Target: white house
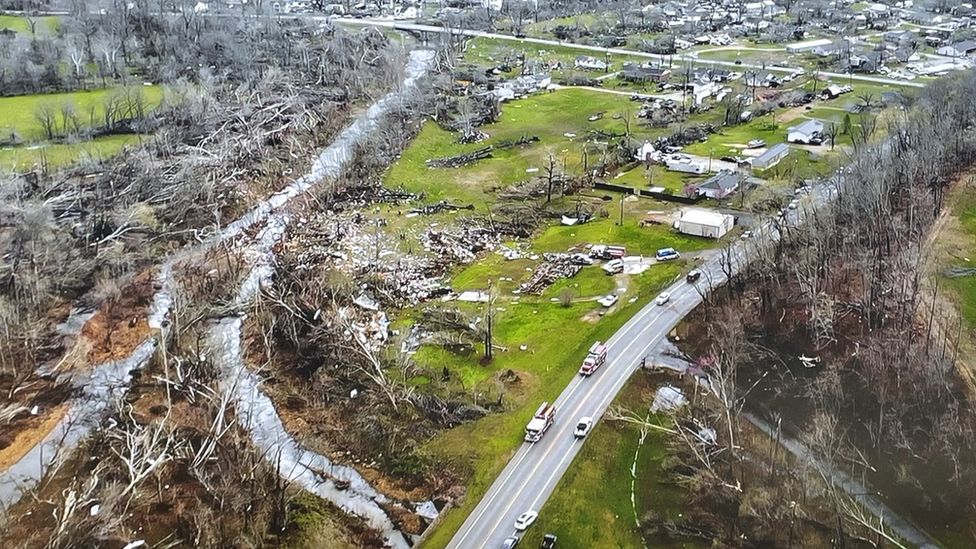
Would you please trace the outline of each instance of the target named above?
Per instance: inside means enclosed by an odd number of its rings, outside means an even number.
[[[774,166],[789,155],[790,151],[788,145],[781,143],[769,148],[763,153],[752,160],[751,165],[754,170],[765,170]]]
[[[788,128],[787,141],[791,143],[810,144],[821,140],[824,127],[823,123],[818,120],[809,120],[799,125]]]
[[[720,238],[726,234],[734,227],[734,216],[715,211],[700,209],[687,209],[682,212],[680,218],[675,222],[674,226],[680,233],[710,238]]]

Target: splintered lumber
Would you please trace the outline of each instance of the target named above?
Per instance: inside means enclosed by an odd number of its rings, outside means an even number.
[[[427,166],[438,168],[456,168],[484,159],[492,157],[492,152],[493,148],[489,146],[471,152],[448,157],[430,159],[426,161]]]

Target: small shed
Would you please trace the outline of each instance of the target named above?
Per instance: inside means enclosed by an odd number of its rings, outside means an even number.
[[[681,216],[675,223],[675,227],[680,233],[710,238],[720,238],[726,234],[733,228],[734,222],[733,216],[716,211],[701,209],[687,209],[682,212]]]

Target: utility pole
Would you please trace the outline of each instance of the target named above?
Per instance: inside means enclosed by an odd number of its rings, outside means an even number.
[[[488,282],[488,297],[486,307],[486,319],[487,323],[486,327],[485,348],[485,362],[490,363],[493,358],[493,300],[492,283],[490,279]]]
[[[620,201],[619,206],[620,206],[619,211],[619,219],[618,226],[623,226],[624,203],[624,195],[625,194],[621,193]]]

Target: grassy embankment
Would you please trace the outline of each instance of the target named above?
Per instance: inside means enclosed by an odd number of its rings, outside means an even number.
[[[548,501],[541,509],[538,521],[526,534],[523,540],[527,547],[537,547],[545,533],[557,534],[559,548],[639,548],[647,546],[658,548],[682,547],[689,548],[698,547],[693,541],[669,542],[659,535],[642,541],[636,518],[651,514],[661,519],[678,522],[685,499],[682,489],[667,480],[663,469],[667,451],[664,433],[651,430],[638,450],[640,435],[638,427],[632,424],[605,420],[595,425],[580,453],[570,466]],[[644,414],[653,400],[657,384],[652,376],[644,372],[637,372],[611,405]],[[651,416],[651,420],[659,424],[667,424],[667,418]],[[635,500],[631,502],[632,481]]]
[[[47,103],[59,111],[64,104],[71,104],[82,127],[93,127],[100,124],[104,115],[104,100],[116,90],[110,88],[97,90],[64,93],[27,95],[0,98],[0,138],[5,138],[14,132],[25,142],[21,145],[0,149],[0,170],[24,170],[36,165],[45,165],[49,167],[63,166],[85,157],[104,158],[116,154],[125,146],[139,141],[141,136],[132,134],[100,136],[90,140],[79,141],[47,142],[44,129],[36,116],[39,107]],[[163,90],[161,86],[140,86],[140,90],[149,109],[157,107],[162,100]]]
[[[434,373],[445,369],[469,391],[490,398],[500,395],[507,411],[449,430],[429,442],[423,451],[469,474],[468,492],[460,508],[449,511],[432,534],[426,546],[444,546],[519,445],[524,424],[540,400],[555,398],[573,377],[591,341],[607,339],[688,266],[686,262],[656,265],[640,275],[610,278],[596,266],[586,267],[577,277],[559,282],[539,297],[513,295],[511,291],[532,274],[528,270],[539,262],[529,259],[507,261],[497,254],[490,254],[457,272],[451,282],[455,290],[486,289],[491,279],[498,294],[495,304],[495,343],[507,349],[497,352],[493,362],[482,366],[480,349],[464,355],[433,346],[423,346],[414,358]],[[540,143],[496,152],[495,156],[458,169],[428,169],[426,159],[451,155],[485,146],[481,144],[458,145],[453,135],[429,123],[386,175],[386,184],[428,194],[428,200],[466,201],[484,213],[497,200],[491,190],[540,175],[526,170],[542,168],[551,150],[568,172],[579,173],[581,166],[581,139],[589,129],[623,131],[622,116],[634,108],[627,98],[579,90],[563,90],[506,104],[499,122],[483,128],[491,137],[487,144],[528,135],[540,136]],[[614,243],[626,245],[632,254],[650,254],[660,247],[672,246],[684,251],[699,250],[715,242],[678,235],[665,226],[639,227],[638,222],[647,210],[666,207],[646,199],[624,203],[624,223],[617,225],[618,201],[604,203],[609,216],[575,227],[551,225],[541,230],[526,246],[530,252],[563,251],[583,243]],[[606,311],[591,299],[615,289],[626,288],[617,307]],[[498,373],[512,370],[520,379],[506,385],[498,381]],[[573,302],[565,307],[556,298],[565,289],[573,290]],[[457,304],[472,314],[484,314],[485,304]],[[416,217],[395,222],[431,224],[431,218]],[[603,119],[590,123],[587,117],[596,112],[605,112]],[[636,127],[631,128],[642,137],[651,135]],[[568,199],[557,199],[557,205],[568,206]]]
[[[18,33],[26,34],[30,34],[30,23],[27,18],[21,16],[11,15],[0,15],[0,29],[8,29]],[[36,22],[35,29],[38,34],[52,34],[57,32],[60,22],[60,16],[44,16],[36,18]]]

